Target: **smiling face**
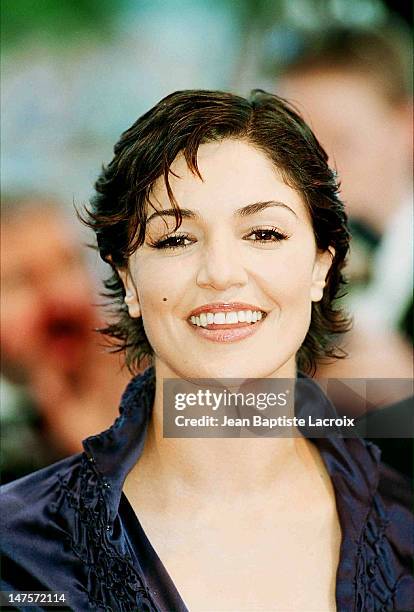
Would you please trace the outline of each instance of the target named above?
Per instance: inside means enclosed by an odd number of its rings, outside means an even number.
[[[201,145],[198,152],[198,165],[203,180],[191,173],[182,155],[172,164],[171,187],[184,217],[181,225],[175,232],[175,221],[163,179],[158,179],[152,192],[145,243],[129,258],[129,273],[120,271],[127,293],[126,301],[131,317],[142,317],[146,334],[154,352],[157,376],[190,378],[295,376],[295,356],[309,329],[312,301],[320,301],[332,254],[318,252],[308,211],[300,195],[284,183],[269,159],[251,145],[241,141],[226,140]]]

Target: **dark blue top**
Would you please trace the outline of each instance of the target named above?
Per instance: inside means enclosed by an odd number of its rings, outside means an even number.
[[[84,440],[84,452],[4,486],[1,497],[3,571],[1,590],[46,590],[67,592],[70,609],[81,612],[91,610],[125,612],[186,611],[185,605],[140,525],[122,490],[124,480],[142,452],[154,397],[154,377],[151,369],[132,380],[122,398],[119,417],[109,430]],[[342,538],[336,584],[336,599],[338,612],[368,612],[414,610],[414,579],[411,573],[414,528],[407,491],[396,473],[380,467],[378,447],[357,438],[330,437],[313,439],[325,464],[334,488]],[[313,382],[314,392],[300,401],[315,401],[315,392],[327,408],[327,399]]]

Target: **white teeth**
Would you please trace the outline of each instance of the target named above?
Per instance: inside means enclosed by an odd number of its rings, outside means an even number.
[[[227,324],[234,324],[247,322],[248,323],[255,323],[263,319],[263,312],[259,311],[244,310],[240,311],[221,312],[211,313],[202,313],[198,316],[191,316],[190,320],[194,325],[199,326],[206,327],[211,324],[222,325]]]
[[[227,324],[231,324],[238,323],[238,317],[237,312],[233,311],[231,312],[227,312],[226,315],[225,319]]]
[[[214,324],[225,324],[226,320],[226,314],[223,312],[217,312],[219,313],[214,313]]]

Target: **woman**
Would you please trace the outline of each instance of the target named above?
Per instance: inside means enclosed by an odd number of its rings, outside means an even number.
[[[379,452],[359,439],[290,437],[210,438],[163,438],[163,384],[166,379],[296,379],[298,369],[312,374],[316,359],[336,355],[333,339],[348,328],[346,317],[333,304],[344,280],[341,273],[348,247],[346,220],[333,171],[328,168],[326,155],[303,120],[281,99],[257,90],[249,100],[222,92],[184,91],[166,97],[125,132],[116,146],[114,158],[98,179],[88,223],[96,230],[101,257],[112,265],[113,275],[106,285],[118,304],[118,319],[104,331],[117,340],[132,370],[148,357],[154,366],[131,381],[121,401],[121,416],[109,430],[84,441],[85,452],[5,487],[2,514],[8,518],[2,547],[6,558],[3,590],[27,589],[65,591],[73,610],[330,610],[370,612],[413,608],[413,580],[409,573],[409,512],[399,503],[379,495]],[[296,394],[296,412],[327,401],[314,383],[308,396]]]

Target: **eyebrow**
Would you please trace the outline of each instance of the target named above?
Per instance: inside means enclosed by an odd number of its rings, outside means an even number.
[[[256,214],[270,207],[281,207],[291,212],[296,218],[298,214],[288,205],[282,202],[271,200],[273,201],[265,201],[249,204],[237,209],[234,213],[235,216],[241,217],[245,217]],[[148,217],[147,222],[148,223],[153,219],[157,217],[175,217],[176,211],[172,208],[170,209],[156,211]],[[180,211],[182,218],[193,219],[199,219],[201,215],[190,209],[180,208]]]

